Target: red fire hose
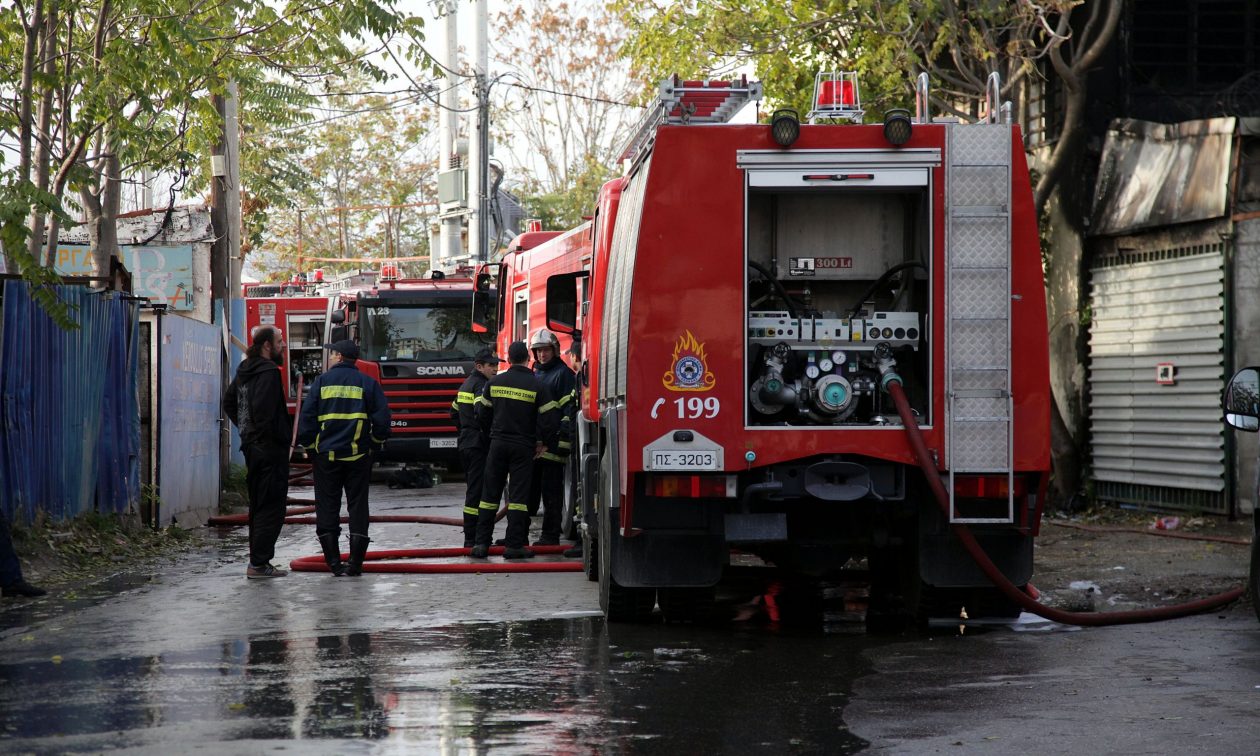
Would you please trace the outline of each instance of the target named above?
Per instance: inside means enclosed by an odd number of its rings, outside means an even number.
[[[364,572],[443,574],[461,573],[465,574],[484,573],[532,573],[581,572],[583,567],[580,561],[546,562],[473,562],[427,564],[416,563],[390,564],[372,564],[377,561],[401,559],[424,559],[462,557],[470,555],[471,549],[459,547],[441,548],[371,551],[365,555]],[[291,560],[290,567],[293,571],[324,572],[330,571],[322,556],[310,556]],[[533,546],[529,549],[537,554],[560,554],[569,547],[565,545],[552,546]],[[490,555],[497,556],[504,554],[504,546],[490,547]],[[348,559],[348,554],[342,554],[342,560]]]
[[[1132,611],[1101,613],[1068,612],[1042,605],[1012,584],[990,559],[965,525],[953,524],[953,531],[979,567],[1001,593],[1024,609],[1048,620],[1070,625],[1095,626],[1141,623],[1183,617],[1215,609],[1236,600],[1245,593],[1242,587],[1185,604]],[[915,456],[944,514],[949,516],[949,496],[924,441],[899,381],[890,381],[888,389],[896,405]]]

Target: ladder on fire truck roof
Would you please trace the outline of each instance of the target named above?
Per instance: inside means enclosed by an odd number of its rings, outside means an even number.
[[[748,82],[746,75],[734,81],[709,80],[699,81],[683,81],[676,75],[661,81],[656,99],[622,152],[621,161],[635,161],[653,141],[658,127],[667,124],[725,124],[748,103],[762,100],[763,88],[760,82]]]
[[[998,118],[995,80],[990,77],[990,122],[981,124],[950,124],[946,126],[946,284],[947,394],[946,440],[950,474],[950,521],[962,523],[1014,523],[1014,431],[1011,383],[1011,181],[1012,128]],[[956,509],[954,477],[972,473],[1007,475],[1007,515],[963,516]]]

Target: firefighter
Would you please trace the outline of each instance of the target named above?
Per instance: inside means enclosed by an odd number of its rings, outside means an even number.
[[[487,381],[498,373],[499,363],[504,361],[490,349],[486,348],[479,351],[474,358],[474,370],[459,388],[456,399],[452,402],[451,415],[458,432],[458,453],[465,473],[466,491],[463,513],[464,529],[464,547],[469,548],[474,545],[488,440],[475,419],[475,401],[482,393]]]
[[[546,385],[533,375],[525,363],[529,360],[529,351],[524,342],[515,341],[508,348],[509,369],[488,381],[476,404],[476,420],[489,438],[475,543],[470,556],[480,559],[487,558],[499,501],[507,485],[507,526],[504,556],[509,559],[530,558],[535,554],[526,547],[530,519],[527,504],[533,460],[555,445],[559,429],[558,410]]]
[[[369,487],[373,453],[382,447],[389,435],[391,416],[383,390],[375,379],[359,371],[356,365],[360,348],[349,339],[323,345],[340,357],[338,361],[311,384],[302,405],[298,441],[312,453],[315,481],[317,534],[326,562],[334,575],[360,576],[368,545]],[[343,489],[345,493],[349,522],[349,564],[341,563],[339,545],[339,519]]]
[[[529,513],[531,518],[537,515],[541,501],[543,512],[541,534],[535,545],[554,545],[559,544],[565,484],[565,467],[571,448],[572,411],[577,404],[572,400],[576,383],[574,372],[561,360],[559,340],[552,331],[542,328],[535,332],[529,345],[534,357],[535,376],[545,385],[556,401],[560,417],[559,444],[546,451],[534,462],[529,502]]]
[[[581,395],[580,383],[582,374],[582,364],[581,341],[575,337],[572,341],[567,352],[570,357],[575,377],[575,384],[570,399],[571,406],[569,435],[570,451],[579,450],[578,435],[578,429]],[[581,558],[583,554],[583,541],[580,534],[574,546],[563,552],[563,556],[570,558]],[[575,512],[574,516],[580,524],[584,516],[581,499],[575,490],[574,501]],[[580,464],[580,455],[576,460],[571,457],[571,464]]]
[[[223,403],[224,414],[237,426],[247,467],[249,555],[246,577],[251,579],[283,577],[287,572],[270,565],[286,512],[292,425],[286,406],[282,369],[286,344],[279,328],[264,325],[254,329],[246,355],[225,393]]]

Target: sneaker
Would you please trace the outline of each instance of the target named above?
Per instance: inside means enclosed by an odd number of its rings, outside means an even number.
[[[13,596],[19,596],[31,598],[47,595],[47,591],[43,589],[28,583],[24,580],[19,580],[11,585],[5,586],[0,590],[0,594],[6,597]]]
[[[532,544],[536,546],[548,546],[559,545],[559,535],[547,535],[543,534]]]
[[[484,559],[488,558],[489,547],[485,545],[476,545],[471,548],[470,556],[475,559]]]
[[[535,557],[535,553],[527,548],[523,547],[516,548],[510,547],[506,547],[503,555],[505,559],[527,559]]]
[[[246,578],[251,579],[277,578],[287,575],[287,571],[276,568],[269,563],[260,567],[249,565],[246,572]]]
[[[583,558],[583,543],[580,541],[573,546],[562,553],[562,556],[566,558]]]

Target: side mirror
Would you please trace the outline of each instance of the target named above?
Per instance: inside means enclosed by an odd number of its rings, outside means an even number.
[[[349,327],[344,325],[336,325],[330,329],[330,342],[334,342],[343,340],[349,338]],[[335,320],[334,318],[334,322],[341,322]],[[344,321],[344,313],[342,319]]]
[[[546,315],[548,328],[558,333],[578,334],[577,319],[579,301],[578,290],[578,279],[589,276],[586,271],[552,275],[547,279],[546,290]]]
[[[1226,423],[1237,429],[1250,432],[1260,431],[1260,368],[1248,367],[1237,372],[1230,381],[1225,391],[1223,405]]]
[[[346,316],[345,311],[339,309],[337,310],[333,310],[330,316],[331,323],[336,324],[344,323]]]
[[[495,321],[497,296],[497,290],[492,288],[485,290],[475,290],[472,296],[473,302],[472,307],[471,328],[474,333],[484,334],[488,333],[492,334],[497,332],[497,325]]]

